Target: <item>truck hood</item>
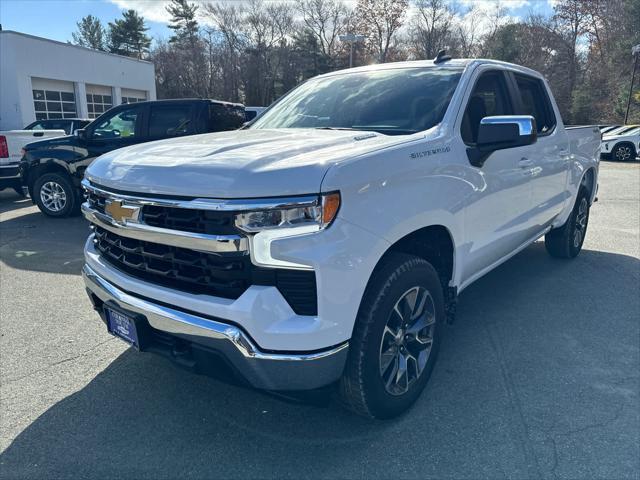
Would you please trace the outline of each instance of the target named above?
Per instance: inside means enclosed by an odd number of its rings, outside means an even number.
[[[62,146],[75,147],[79,147],[79,139],[77,136],[64,134],[61,136],[49,138],[41,140],[37,140],[29,143],[23,147],[27,151],[45,150],[50,148],[54,148]]]
[[[93,183],[109,188],[131,192],[191,197],[228,198],[245,198],[319,193],[322,180],[329,167],[339,161],[392,145],[407,142],[411,137],[387,136],[371,132],[305,129],[254,130],[250,129],[184,137],[142,144],[110,152],[96,159],[86,171],[85,177]]]

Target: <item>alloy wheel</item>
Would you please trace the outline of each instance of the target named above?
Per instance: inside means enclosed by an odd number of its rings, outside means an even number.
[[[621,146],[617,148],[616,155],[617,160],[621,161],[625,161],[631,158],[631,149],[630,147],[625,145],[626,146]]]
[[[406,291],[396,303],[390,314],[381,339],[379,365],[379,371],[387,392],[393,395],[403,395],[418,380],[425,369],[432,350],[436,320],[435,313],[435,303],[429,291],[422,287],[416,286]]]
[[[58,183],[54,181],[48,181],[41,186],[40,193],[40,197],[44,206],[49,210],[53,212],[59,212],[63,210],[67,203],[67,197],[64,188]]]

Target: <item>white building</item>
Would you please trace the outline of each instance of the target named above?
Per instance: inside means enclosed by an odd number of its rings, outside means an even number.
[[[86,48],[12,31],[0,31],[0,130],[20,129],[37,119],[58,118],[95,118],[111,107],[123,103],[156,99],[154,65],[150,62],[97,51]]]

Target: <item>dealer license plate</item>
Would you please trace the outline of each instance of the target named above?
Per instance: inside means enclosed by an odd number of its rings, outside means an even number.
[[[139,348],[139,341],[136,329],[136,325],[134,319],[123,313],[107,307],[105,309],[107,319],[108,331],[118,337],[137,348]]]

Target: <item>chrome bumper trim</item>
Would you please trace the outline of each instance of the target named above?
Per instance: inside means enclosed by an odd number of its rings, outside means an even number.
[[[144,316],[153,328],[217,350],[226,357],[251,384],[258,388],[278,390],[312,389],[331,383],[339,378],[344,367],[348,350],[348,342],[321,352],[306,353],[273,353],[261,351],[247,335],[238,327],[205,318],[151,302],[126,293],[101,277],[90,266],[84,265],[82,274],[87,289],[105,304],[113,303],[125,310]]]
[[[206,252],[246,252],[249,248],[248,238],[240,235],[209,235],[183,231],[173,230],[150,226],[143,223],[128,222],[123,225],[115,222],[108,216],[92,208],[86,202],[81,205],[82,212],[87,220],[115,234],[134,239]]]

